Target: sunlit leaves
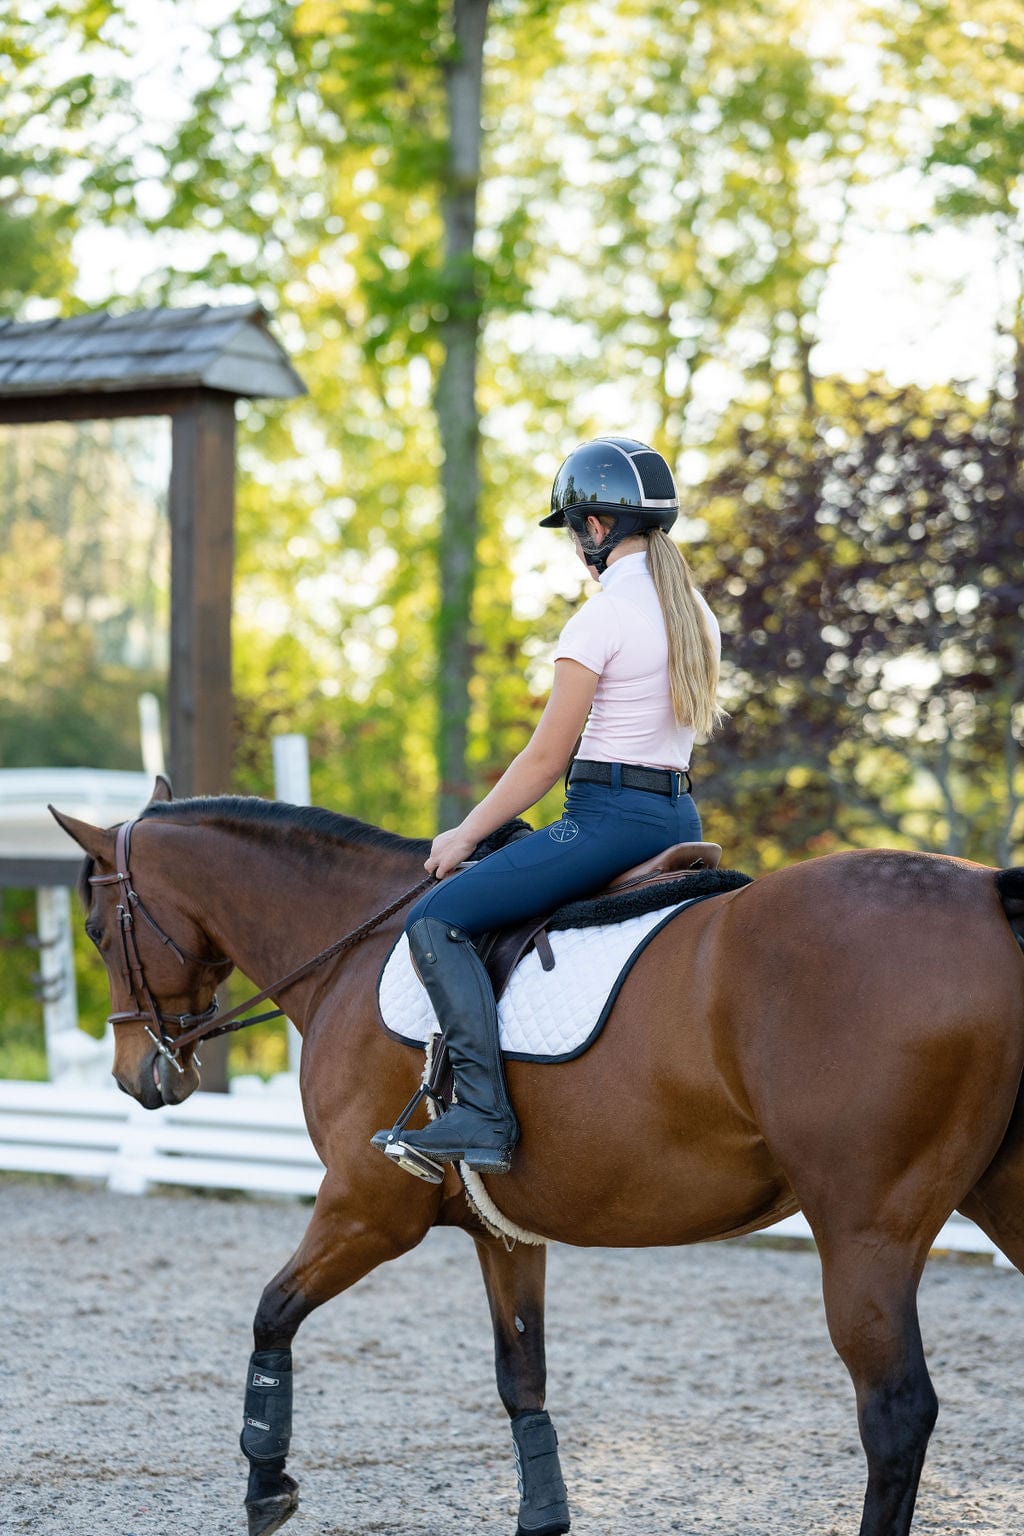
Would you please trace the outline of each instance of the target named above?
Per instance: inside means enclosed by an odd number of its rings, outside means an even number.
[[[784,0],[742,5],[701,0],[492,0],[486,51],[483,163],[473,255],[445,268],[441,206],[448,170],[443,79],[453,59],[450,6],[442,0],[241,0],[193,23],[172,111],[151,110],[131,7],[29,0],[5,8],[0,33],[18,77],[0,158],[0,306],[13,311],[25,294],[75,304],[70,242],[81,225],[129,229],[149,259],[144,277],[112,303],[262,297],[311,389],[308,401],[241,409],[236,636],[240,771],[247,787],[270,789],[268,734],[287,725],[311,734],[316,793],[359,813],[425,827],[435,776],[437,545],[442,455],[434,412],[445,325],[480,320],[478,388],[483,446],[469,761],[479,790],[522,742],[542,703],[546,652],[571,599],[556,547],[530,538],[557,463],[577,438],[615,426],[649,435],[681,468],[694,525],[709,530],[694,559],[725,609],[733,721],[713,753],[737,798],[717,797],[716,814],[763,829],[775,859],[812,837],[943,836],[911,746],[935,764],[943,722],[958,744],[970,734],[989,799],[1008,747],[998,732],[1018,707],[991,704],[1016,663],[984,628],[1020,551],[994,541],[969,586],[946,567],[974,559],[974,523],[1011,528],[1015,473],[978,448],[982,422],[1018,441],[1011,367],[990,410],[952,394],[912,399],[885,386],[845,394],[814,371],[821,296],[849,224],[864,218],[864,187],[912,164],[930,192],[929,226],[950,218],[997,229],[1006,261],[1005,350],[1015,347],[1024,71],[1016,0],[907,0],[834,8]],[[896,691],[891,658],[925,650],[939,669],[930,682]],[[958,761],[942,772],[967,794]]]
[[[717,812],[746,819],[769,864],[831,837],[835,845],[891,841],[959,852],[990,862],[1009,862],[1024,836],[1024,765],[1021,760],[1021,714],[1024,703],[1024,502],[1013,406],[997,396],[984,408],[949,391],[852,389],[828,385],[816,443],[752,435],[715,476],[712,531],[705,567],[727,635],[725,684],[733,714],[729,730],[709,751],[719,773],[712,790]]]

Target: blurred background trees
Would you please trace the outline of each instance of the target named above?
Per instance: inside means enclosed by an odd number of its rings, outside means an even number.
[[[236,787],[269,793],[271,732],[307,733],[317,801],[412,834],[430,833],[486,788],[526,738],[546,695],[551,643],[582,587],[577,566],[557,537],[535,531],[557,465],[577,440],[624,429],[653,441],[677,467],[685,510],[677,531],[725,629],[726,728],[694,761],[706,831],[752,872],[810,853],[879,843],[931,848],[999,864],[1024,860],[1024,665],[1019,633],[1024,606],[1024,243],[1021,228],[1024,61],[1014,0],[845,0],[823,11],[804,0],[377,0],[212,0],[202,7],[165,0],[12,0],[0,18],[6,123],[0,155],[0,313],[29,318],[91,306],[261,298],[311,389],[301,406],[243,408],[236,613]],[[12,474],[12,443],[0,443],[0,645],[0,763],[89,761],[135,767],[133,676],[118,672],[91,610],[50,443]],[[942,253],[968,245],[988,297],[969,367],[918,379],[837,367],[830,339],[844,271],[879,233],[919,257],[940,329],[969,301],[942,277]],[[96,481],[94,570],[109,573],[130,453],[93,435],[78,452]],[[30,614],[31,646],[11,644],[18,613]]]

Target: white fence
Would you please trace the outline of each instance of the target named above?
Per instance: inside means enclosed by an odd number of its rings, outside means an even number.
[[[0,1080],[0,1170],[57,1174],[105,1181],[112,1190],[139,1195],[152,1185],[174,1185],[298,1196],[316,1194],[324,1169],[307,1135],[297,1091],[292,1085],[244,1095],[196,1094],[182,1105],[148,1112],[119,1091]],[[970,1222],[954,1216],[936,1239],[935,1251],[991,1255],[997,1264],[1011,1267],[986,1236]],[[799,1215],[777,1222],[770,1235],[809,1240],[811,1235],[805,1219]]]
[[[297,1093],[269,1091],[251,1095],[197,1094],[179,1106],[149,1112],[115,1089],[70,1088],[52,1084],[0,1080],[0,1169],[65,1175],[105,1181],[111,1189],[137,1194],[156,1184],[295,1195],[315,1195],[324,1171],[308,1137]]]

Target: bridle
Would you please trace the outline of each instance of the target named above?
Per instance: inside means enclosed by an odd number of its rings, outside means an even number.
[[[88,877],[92,886],[120,885],[120,898],[116,908],[125,974],[135,1008],[111,1014],[106,1022],[115,1025],[141,1022],[160,1053],[170,1060],[180,1073],[184,1070],[178,1057],[180,1033],[191,1027],[204,1026],[216,1016],[220,1005],[215,993],[209,1007],[200,1013],[167,1014],[159,1007],[147,980],[137,941],[135,915],[141,916],[184,966],[188,962],[212,969],[229,969],[234,963],[226,957],[214,958],[195,955],[173,940],[150,913],[134,888],[130,871],[131,834],[137,818],[123,823],[117,830],[114,874]],[[179,1037],[168,1036],[165,1024],[178,1025]]]
[[[185,1072],[178,1053],[186,1046],[284,1015],[280,1008],[250,1018],[241,1017],[254,1005],[282,991],[345,949],[353,946],[434,882],[432,875],[424,878],[390,905],[292,971],[221,1016],[216,993],[208,1007],[200,1013],[169,1014],[160,1008],[147,981],[137,941],[135,915],[141,916],[184,966],[188,962],[213,970],[229,970],[235,962],[228,957],[197,956],[175,942],[150,913],[135,889],[130,869],[131,833],[139,817],[118,827],[115,849],[115,874],[89,877],[90,886],[120,885],[120,899],[116,907],[125,973],[135,1008],[111,1014],[106,1021],[112,1025],[143,1023],[158,1052],[181,1073]],[[164,1026],[177,1025],[178,1033],[170,1036]]]

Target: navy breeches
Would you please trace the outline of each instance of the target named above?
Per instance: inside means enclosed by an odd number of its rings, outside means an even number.
[[[611,786],[582,782],[570,786],[561,820],[503,848],[465,870],[436,884],[410,910],[405,929],[425,915],[457,927],[476,937],[490,930],[539,916],[604,885],[617,874],[679,842],[701,840],[701,820],[690,794],[668,795],[621,787],[614,772]]]

